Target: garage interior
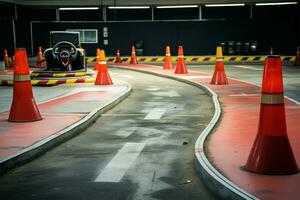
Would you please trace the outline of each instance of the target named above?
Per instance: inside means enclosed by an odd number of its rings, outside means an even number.
[[[0,0],[0,200],[43,199],[132,200],[257,199],[276,199],[299,200],[300,137],[299,133],[300,101],[300,2],[291,0],[211,0],[131,0]]]

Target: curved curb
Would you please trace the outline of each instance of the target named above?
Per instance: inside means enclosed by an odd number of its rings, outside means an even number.
[[[122,93],[104,105],[94,110],[88,114],[80,120],[75,123],[56,133],[36,143],[31,146],[24,149],[16,154],[5,159],[0,161],[0,174],[3,174],[9,170],[13,169],[17,166],[24,164],[30,161],[51,149],[52,149],[62,143],[77,135],[94,123],[99,116],[112,108],[123,100],[128,96],[129,96],[132,90],[132,86],[128,83],[124,82],[128,88]]]
[[[199,176],[205,180],[206,185],[222,199],[229,199],[236,200],[240,199],[253,200],[258,200],[258,198],[252,195],[236,185],[224,176],[218,171],[214,167],[207,158],[204,152],[204,144],[207,138],[211,132],[214,128],[220,118],[221,114],[221,109],[217,94],[207,86],[203,84],[188,80],[182,78],[169,75],[161,74],[140,69],[132,68],[128,68],[113,66],[115,68],[126,70],[130,70],[144,73],[154,75],[161,77],[168,78],[182,82],[199,88],[204,90],[209,96],[211,96],[214,104],[215,110],[213,117],[206,128],[203,131],[198,138],[195,144],[195,153],[196,157],[195,162],[195,166]]]

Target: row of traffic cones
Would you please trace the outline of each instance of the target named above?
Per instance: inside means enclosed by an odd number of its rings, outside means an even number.
[[[293,174],[298,172],[298,168],[287,134],[285,114],[281,60],[279,56],[269,55],[265,61],[262,85],[262,93],[261,100],[259,124],[256,138],[244,169],[252,172],[264,174],[281,175]],[[38,108],[33,97],[29,68],[25,49],[16,49],[15,53],[14,74],[14,82],[13,99],[8,120],[12,122],[20,122],[37,121],[42,119]],[[99,50],[98,72],[95,85],[110,85],[112,82],[107,67],[104,50]],[[217,57],[214,76],[212,82],[223,81],[224,85],[228,83],[224,70],[223,59],[221,48],[217,48]],[[178,53],[177,73],[185,73],[185,68],[183,53],[183,49],[180,45]],[[171,55],[169,53],[169,48],[166,48],[166,57]]]
[[[265,60],[262,84],[262,93],[261,100],[259,124],[256,138],[253,145],[245,166],[242,168],[248,171],[261,174],[276,175],[285,175],[294,174],[299,172],[295,158],[288,138],[286,125],[284,101],[283,88],[282,68],[280,56],[273,55],[273,49],[271,48],[270,54]],[[222,51],[221,47],[217,47],[215,70],[210,84],[215,84],[226,85],[228,82],[224,69],[224,65]]]
[[[133,46],[132,45],[131,52],[130,64],[138,64],[137,60],[136,55],[135,47]],[[117,48],[115,63],[122,63],[122,59],[120,54],[120,50],[118,49]]]
[[[29,68],[26,51],[24,48],[19,48],[15,50],[15,60],[13,68],[14,77],[13,92],[13,98],[9,115],[8,121],[13,122],[30,122],[42,120],[42,117],[37,106],[33,96],[32,87]],[[109,85],[113,84],[107,69],[106,61],[105,57],[105,53],[102,49],[99,52],[99,64],[97,69],[98,73],[95,81],[95,85]]]
[[[40,45],[38,48],[38,52],[37,57],[36,66],[40,67],[44,66],[43,62],[46,60],[43,58],[42,48]],[[13,61],[9,58],[7,49],[4,49],[4,57],[5,69],[10,68],[13,66]]]
[[[271,48],[269,57],[268,55],[265,61],[262,85],[262,94],[261,101],[259,125],[256,139],[255,140],[251,151],[244,169],[255,173],[277,175],[284,175],[297,173],[298,169],[296,161],[288,139],[286,125],[284,101],[283,88],[282,69],[280,56],[273,55],[273,49]],[[215,70],[211,80],[211,84],[222,85],[228,84],[228,80],[225,73],[223,56],[221,47],[217,47]],[[179,46],[178,51],[178,60],[175,73],[180,74],[188,73],[184,61],[183,50],[182,46]],[[167,46],[165,59],[163,69],[168,70],[173,68],[169,46]],[[298,48],[297,53],[297,57],[300,57],[300,53]]]
[[[283,86],[282,69],[280,56],[273,55],[273,50],[271,47],[270,55],[265,60],[262,84],[262,91],[258,132],[251,151],[245,166],[242,167],[248,171],[261,174],[278,175],[283,175],[294,174],[299,171],[297,165],[287,134],[284,103]],[[217,47],[215,70],[210,84],[215,84],[226,85],[228,82],[224,69],[224,65],[222,51],[221,47]]]

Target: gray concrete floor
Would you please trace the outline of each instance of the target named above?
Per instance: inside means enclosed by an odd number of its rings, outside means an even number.
[[[78,136],[66,142],[26,165],[19,167],[0,177],[0,199],[27,199],[50,200],[68,199],[77,200],[93,199],[105,200],[126,199],[147,200],[157,199],[172,200],[215,199],[197,175],[194,166],[194,145],[197,138],[210,120],[213,114],[213,106],[210,98],[203,91],[198,88],[171,80],[124,70],[110,69],[112,77],[126,81],[132,84],[133,92],[129,97],[97,120],[95,124]],[[127,164],[131,160],[131,165]],[[105,177],[108,173],[110,177]]]

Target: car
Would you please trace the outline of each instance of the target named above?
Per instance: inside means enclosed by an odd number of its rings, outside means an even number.
[[[46,71],[62,71],[66,72],[79,71],[86,71],[86,56],[85,49],[81,48],[79,32],[55,31],[50,31],[50,47],[44,51],[44,54],[47,65]]]

